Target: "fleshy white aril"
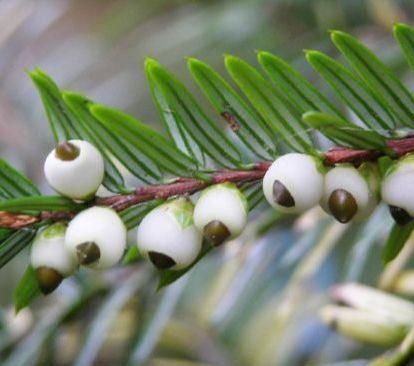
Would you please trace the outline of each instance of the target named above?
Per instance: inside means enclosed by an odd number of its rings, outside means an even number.
[[[67,226],[63,223],[56,223],[38,232],[31,247],[31,264],[36,274],[40,289],[44,294],[48,294],[57,288],[64,278],[74,273],[77,267],[76,258],[67,249],[64,244],[64,239]]]
[[[169,269],[178,270],[186,267],[192,264],[201,250],[202,240],[202,235],[195,226],[193,220],[193,204],[187,198],[179,198],[161,205],[154,209],[147,215],[143,219],[138,228],[137,235],[137,243],[138,249],[142,255],[148,259],[159,269]]]
[[[243,230],[247,222],[248,206],[246,199],[234,183],[224,183],[212,186],[204,190],[201,194],[194,208],[194,221],[195,225],[214,246],[220,245],[225,241],[233,238],[239,235]]]
[[[331,169],[325,176],[324,189],[324,193],[321,205],[325,211],[333,215],[340,223],[346,223],[352,220],[361,220],[367,218],[376,207],[379,201],[379,176],[378,171],[375,165],[371,163],[364,163],[358,169],[349,164],[345,164],[339,165]]]
[[[126,227],[116,212],[110,208],[94,206],[81,212],[69,223],[66,234],[65,241],[65,246],[72,254],[78,258],[78,263],[93,269],[105,269],[116,265],[122,257],[126,247],[127,233]]]
[[[409,154],[402,158],[388,169],[382,181],[381,192],[382,200],[391,207],[391,212],[398,223],[404,224],[410,221],[414,216],[414,191],[412,188],[414,185],[414,154]]]
[[[263,179],[263,189],[265,197],[270,204],[281,212],[290,213],[300,213],[318,204],[323,194],[323,175],[321,165],[316,158],[305,154],[294,153],[290,153],[280,157],[270,166]]]
[[[104,178],[104,161],[100,152],[90,142],[79,140],[72,140],[60,143],[55,149],[51,151],[46,159],[44,166],[44,171],[47,181],[54,190],[60,194],[75,200],[84,201],[93,198]]]

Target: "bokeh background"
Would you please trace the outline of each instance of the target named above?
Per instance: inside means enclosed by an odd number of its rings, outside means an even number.
[[[65,282],[54,295],[41,300],[15,317],[12,310],[12,292],[27,263],[27,253],[23,253],[0,271],[0,365],[152,365],[156,366],[237,365],[338,365],[340,360],[348,360],[347,366],[365,365],[365,360],[383,351],[344,339],[324,327],[317,318],[317,309],[327,301],[328,288],[334,283],[349,280],[377,284],[382,266],[379,254],[389,224],[381,208],[366,225],[349,228],[335,224],[318,211],[310,212],[298,222],[275,223],[273,214],[262,207],[252,214],[251,223],[244,236],[208,256],[186,277],[164,290],[157,292],[155,275],[147,266],[141,264],[100,274],[85,272]],[[349,31],[371,47],[412,88],[412,80],[391,35],[392,23],[398,22],[414,23],[414,1],[370,0],[150,0],[0,0],[0,154],[35,181],[45,193],[50,192],[43,179],[42,166],[44,158],[52,146],[52,136],[38,95],[25,72],[39,66],[54,78],[61,87],[78,91],[97,101],[117,107],[159,129],[159,121],[146,84],[143,63],[146,56],[154,57],[186,83],[195,93],[201,103],[205,103],[188,75],[184,60],[187,55],[205,60],[224,75],[223,54],[235,54],[256,65],[255,50],[267,50],[284,57],[329,95],[329,91],[304,61],[302,49],[318,49],[335,55],[327,30],[338,29]]]

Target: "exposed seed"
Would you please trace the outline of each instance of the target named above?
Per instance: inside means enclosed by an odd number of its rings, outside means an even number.
[[[49,294],[55,290],[60,284],[64,278],[60,273],[53,269],[48,267],[43,266],[36,269],[35,273],[41,292],[45,295]]]
[[[358,206],[355,199],[352,194],[343,189],[335,189],[331,194],[328,201],[328,205],[331,213],[338,221],[342,223],[346,223],[350,221],[354,216],[357,212]]]
[[[294,207],[295,203],[294,199],[289,191],[279,180],[275,180],[273,184],[273,198],[275,202],[281,206],[286,207]]]
[[[56,146],[55,150],[55,154],[57,158],[63,161],[70,161],[74,160],[79,156],[80,152],[79,148],[75,145],[69,142],[65,141],[63,141]]]
[[[82,265],[87,265],[91,264],[95,262],[99,259],[101,255],[99,247],[96,243],[92,242],[86,242],[76,246],[76,252],[78,259],[79,263]]]
[[[228,229],[221,221],[217,220],[213,220],[204,227],[203,232],[204,236],[214,245],[212,246],[218,246],[224,243],[224,241],[230,237],[231,235],[230,231]]]
[[[389,208],[390,213],[393,218],[398,225],[405,225],[413,221],[413,219],[407,211],[402,208],[390,205]]]
[[[173,267],[176,263],[172,258],[165,254],[153,251],[149,251],[148,254],[150,260],[154,265],[156,267],[159,269],[167,269]]]

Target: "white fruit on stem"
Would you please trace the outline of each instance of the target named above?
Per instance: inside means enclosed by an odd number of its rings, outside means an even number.
[[[195,225],[214,246],[222,244],[226,240],[232,239],[239,235],[243,230],[247,222],[248,206],[246,199],[234,183],[223,183],[212,186],[204,190],[201,194],[194,208],[194,221]]]
[[[76,259],[67,249],[64,244],[64,240],[66,229],[66,224],[58,222],[39,231],[35,238],[31,247],[31,264],[36,273],[40,289],[45,294],[52,292],[61,282],[64,278],[74,273],[77,267]]]
[[[339,165],[333,168],[325,175],[324,184],[324,193],[321,202],[321,206],[326,212],[332,214],[340,223],[346,223],[352,220],[361,220],[367,218],[376,207],[379,201],[379,178],[377,169],[375,165],[371,163],[364,163],[357,170],[353,165],[347,164]]]
[[[195,226],[193,220],[193,205],[189,199],[181,197],[168,202],[154,209],[147,215],[143,219],[138,228],[137,235],[137,243],[138,249],[143,256],[148,259],[159,269],[167,269],[178,270],[187,267],[192,264],[200,252],[202,244],[202,235]]]
[[[270,166],[263,179],[263,188],[264,194],[268,202],[274,207],[280,211],[286,213],[300,213],[318,204],[323,194],[323,176],[321,163],[316,158],[309,155],[297,153],[290,153],[280,157]]]
[[[47,180],[51,187],[57,192],[72,199],[83,201],[93,198],[104,178],[104,161],[102,156],[98,149],[89,142],[80,140],[69,140],[71,141],[61,143],[53,150],[49,154],[46,159],[44,166],[44,172]]]
[[[122,257],[126,247],[127,235],[126,227],[116,212],[110,208],[94,206],[81,212],[69,223],[66,234],[65,241],[65,245],[72,254],[78,258],[79,263],[93,269],[105,269],[116,265]]]
[[[412,188],[414,185],[414,154],[408,154],[402,158],[388,169],[383,179],[381,189],[381,194],[383,201],[390,205],[404,210],[412,217],[414,217],[414,191]]]

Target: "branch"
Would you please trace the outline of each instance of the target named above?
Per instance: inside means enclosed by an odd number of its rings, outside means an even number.
[[[205,180],[193,178],[178,178],[172,183],[140,187],[136,188],[135,193],[124,195],[114,195],[109,197],[97,198],[87,205],[92,206],[97,205],[111,207],[117,211],[121,211],[134,205],[156,199],[167,199],[174,196],[181,195],[192,194],[201,190],[211,185],[226,182],[232,182],[238,184],[257,181],[262,179],[270,164],[269,162],[258,162],[253,164],[251,170],[221,170],[214,172]],[[0,211],[0,228],[14,229],[18,229],[32,225],[44,221],[51,221],[70,220],[76,214],[72,212],[55,212],[45,211],[36,216],[16,214],[8,212]],[[336,147],[326,151],[323,155],[323,161],[326,166],[332,166],[338,163],[350,163],[357,166],[366,161],[374,161],[385,154],[380,151],[372,150],[354,149],[346,147]],[[414,137],[411,135],[402,139],[391,139],[386,141],[386,147],[390,150],[394,157],[399,157],[409,152],[414,152]]]
[[[105,206],[110,207],[117,211],[121,211],[127,208],[138,204],[156,199],[167,199],[174,196],[192,194],[212,185],[225,182],[232,182],[238,184],[257,181],[262,179],[270,164],[266,162],[260,162],[253,165],[252,169],[240,171],[232,170],[227,170],[217,171],[211,174],[209,178],[205,180],[188,178],[178,178],[172,183],[140,187],[136,188],[134,193],[125,195],[115,195],[108,197],[97,198],[89,203],[88,206]],[[41,213],[36,216],[16,214],[9,212],[0,211],[0,228],[15,229],[20,229],[38,223],[45,221],[51,221],[70,220],[76,214],[72,212],[54,212],[46,211]]]

